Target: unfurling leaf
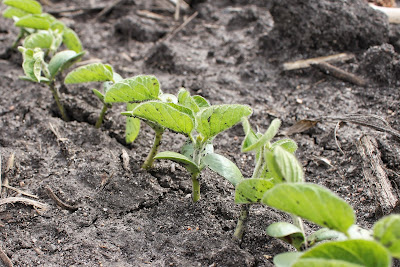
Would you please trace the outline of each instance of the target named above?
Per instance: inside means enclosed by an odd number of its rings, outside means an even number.
[[[274,119],[271,123],[271,124],[265,133],[254,143],[248,146],[244,147],[242,145],[242,151],[245,152],[256,150],[261,147],[265,146],[277,133],[281,124],[281,121],[278,119]]]

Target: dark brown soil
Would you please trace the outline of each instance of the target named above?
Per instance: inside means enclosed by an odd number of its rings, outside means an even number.
[[[0,150],[2,162],[2,179],[8,178],[11,186],[38,196],[38,201],[48,204],[49,210],[41,213],[24,204],[2,205],[0,212],[1,247],[16,266],[272,266],[273,255],[294,249],[266,235],[265,228],[272,222],[290,219],[286,215],[259,205],[252,207],[248,227],[242,243],[238,245],[231,239],[240,207],[234,204],[234,189],[226,180],[207,170],[201,179],[202,200],[195,204],[190,203],[191,183],[188,173],[178,166],[172,168],[170,162],[157,162],[154,170],[147,172],[139,169],[152,143],[153,132],[145,126],[133,145],[124,144],[124,118],[118,114],[125,108],[116,104],[107,115],[107,120],[100,130],[93,128],[101,106],[87,85],[61,87],[63,98],[72,121],[64,122],[58,116],[50,91],[44,86],[18,80],[22,72],[20,55],[12,53],[0,61]],[[246,1],[242,0],[192,1],[190,9],[182,13],[185,19],[197,10],[198,16],[168,41],[160,41],[182,23],[173,21],[174,8],[167,0],[131,0],[125,2],[100,19],[94,19],[100,10],[56,14],[79,34],[87,52],[84,60],[98,59],[113,66],[123,77],[153,73],[160,81],[165,92],[174,93],[182,86],[209,99],[212,104],[229,103],[249,104],[254,108],[251,123],[263,132],[274,118],[281,118],[284,129],[299,120],[353,114],[378,115],[386,119],[395,130],[400,130],[399,107],[400,60],[399,55],[400,26],[388,25],[384,16],[370,9],[363,0],[330,1],[326,0]],[[357,215],[357,223],[368,228],[380,217],[379,204],[363,177],[361,158],[357,151],[356,143],[363,134],[373,135],[377,139],[388,174],[394,186],[399,186],[400,141],[391,134],[349,123],[342,123],[337,135],[343,154],[335,143],[334,134],[335,123],[322,122],[310,130],[291,136],[300,146],[297,155],[304,167],[307,180],[327,187],[338,194],[352,205]],[[356,55],[353,60],[335,65],[359,75],[368,81],[368,86],[359,87],[324,74],[315,69],[282,71],[282,62],[332,54],[350,51]],[[247,176],[251,174],[254,156],[240,152],[243,130],[238,125],[215,139],[216,151],[232,159]],[[73,7],[103,6],[112,2],[103,0],[87,1],[54,1],[52,6],[45,6],[45,11],[58,11]],[[17,35],[17,31],[10,21],[0,18],[0,54],[5,52]],[[168,132],[160,150],[178,150],[184,138]],[[63,201],[79,208],[75,211],[62,210],[45,192],[49,186]],[[145,17],[138,10],[147,10],[166,17],[162,21]],[[5,174],[6,161],[15,154],[15,167]],[[125,170],[121,156],[125,149],[130,159],[129,168]],[[312,225],[307,225],[307,232],[316,228]],[[15,196],[14,192],[8,189],[8,196]],[[51,129],[58,131],[58,138]]]

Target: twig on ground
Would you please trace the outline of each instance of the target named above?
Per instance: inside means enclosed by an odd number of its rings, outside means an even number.
[[[167,35],[163,38],[159,40],[156,44],[164,42],[167,42],[171,40],[175,35],[189,24],[198,14],[197,10],[196,12],[189,17],[180,25]]]
[[[377,202],[380,207],[384,216],[395,211],[396,212],[400,210],[399,202],[397,194],[392,187],[390,182],[384,169],[384,165],[381,158],[381,152],[377,149],[378,145],[376,139],[370,136],[365,135],[360,138],[358,145],[358,149],[361,156],[363,160],[363,173],[366,180],[373,192],[377,199]]]
[[[0,206],[6,204],[16,203],[19,202],[28,205],[30,205],[40,210],[41,211],[46,211],[48,207],[47,206],[46,204],[41,203],[37,201],[22,197],[8,197],[6,198],[0,199]]]
[[[5,189],[1,188],[0,193],[2,194],[0,194],[2,198],[7,197],[8,192],[7,192],[6,188],[8,188],[9,184],[8,174],[14,167],[15,159],[15,155],[16,154],[12,153],[7,161],[7,162],[4,173],[4,177],[2,178],[1,185]]]
[[[9,185],[4,185],[2,186],[8,189],[12,190],[18,193],[19,194],[27,196],[32,198],[39,199],[39,197],[35,195],[33,195],[29,193],[23,191],[17,188],[13,187]]]
[[[167,17],[162,15],[146,10],[137,10],[136,13],[137,15],[152,19],[159,20],[165,20],[170,19]]]
[[[9,258],[0,246],[0,258],[6,267],[13,267],[13,264]]]
[[[291,62],[284,63],[283,65],[283,69],[286,70],[293,70],[307,68],[311,67],[311,64],[315,63],[328,62],[332,62],[330,63],[337,62],[344,62],[354,58],[354,54],[343,53],[339,53],[341,54],[338,54],[327,56],[313,58]]]
[[[74,211],[78,210],[78,207],[70,206],[72,205],[67,204],[58,198],[55,194],[51,189],[50,187],[46,186],[46,192],[51,199],[60,207],[67,210]]]
[[[176,0],[176,5],[174,17],[175,20],[178,21],[180,16],[180,12],[181,0]]]
[[[400,132],[392,128],[386,120],[379,116],[375,115],[350,114],[349,115],[339,116],[324,116],[319,118],[311,119],[300,120],[290,127],[280,132],[284,135],[291,135],[296,133],[300,133],[313,127],[319,122],[327,121],[330,122],[334,122],[341,121],[350,123],[354,123],[359,125],[372,128],[376,130],[389,133],[399,138],[400,138]],[[383,125],[381,125],[370,120],[372,118],[380,122]]]
[[[341,121],[339,121],[336,125],[335,129],[334,130],[334,134],[335,142],[339,150],[343,155],[345,154],[341,148],[337,138],[337,133],[340,127]]]
[[[355,85],[364,86],[367,84],[365,80],[359,77],[358,76],[343,70],[328,63],[324,62],[319,62],[321,63],[312,63],[311,66],[316,68],[325,73],[339,79],[355,84]]]
[[[116,0],[114,1],[108,6],[104,8],[101,12],[97,14],[95,18],[92,20],[98,20],[105,15],[106,15],[110,12],[113,10],[111,9],[113,9],[120,4],[126,0]]]
[[[48,10],[47,13],[54,15],[62,15],[66,16],[73,13],[80,12],[80,14],[83,14],[84,12],[93,11],[99,11],[104,9],[108,6],[106,5],[97,5],[99,6],[87,7],[83,7],[75,6],[64,9],[56,10]],[[74,15],[76,15],[75,13]]]

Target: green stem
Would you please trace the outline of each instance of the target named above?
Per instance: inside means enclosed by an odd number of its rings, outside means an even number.
[[[233,239],[239,242],[241,241],[246,227],[246,225],[248,218],[250,205],[248,204],[242,204],[240,213],[234,235]]]
[[[49,86],[55,100],[61,114],[62,119],[65,121],[69,121],[69,118],[65,110],[63,105],[61,103],[58,91],[53,80],[49,84]]]
[[[201,173],[194,173],[196,174],[192,174],[192,200],[194,204],[196,202],[201,199],[200,198],[201,194],[200,193],[200,184],[198,178],[200,174]]]
[[[142,166],[142,168],[147,170],[153,167],[154,158],[157,152],[161,142],[162,136],[164,132],[164,129],[160,127],[159,128],[153,127],[152,127],[155,131],[155,136],[154,140],[153,145],[145,161]]]
[[[25,30],[22,28],[21,28],[16,40],[14,42],[11,47],[12,49],[16,49],[19,43],[24,36],[25,34]]]
[[[256,165],[253,172],[252,178],[259,178],[261,177],[261,173],[260,173],[262,170],[264,159],[264,148],[262,147],[259,153],[259,157],[256,163]]]
[[[104,104],[99,117],[95,125],[95,129],[96,127],[97,129],[101,127],[103,121],[107,110],[108,110],[108,105],[104,103]]]

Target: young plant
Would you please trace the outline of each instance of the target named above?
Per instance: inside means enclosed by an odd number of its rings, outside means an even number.
[[[96,128],[100,128],[103,121],[106,113],[108,109],[112,107],[112,104],[104,102],[105,94],[110,88],[114,84],[122,80],[121,76],[113,70],[112,66],[106,64],[98,63],[94,63],[83,66],[77,68],[72,71],[65,77],[64,82],[66,84],[72,84],[94,82],[103,82],[102,89],[103,93],[96,89],[92,89],[92,91],[98,98],[102,102],[103,106],[99,117],[95,125]]]
[[[201,96],[191,96],[187,90],[181,89],[178,95],[178,103],[172,103],[156,101],[151,101],[140,104],[131,111],[122,113],[125,115],[137,117],[153,124],[157,134],[169,129],[174,132],[183,134],[188,137],[187,143],[182,149],[181,153],[169,151],[162,152],[153,157],[151,156],[156,153],[158,145],[153,147],[145,164],[151,163],[153,159],[165,159],[174,161],[182,165],[191,173],[192,183],[192,198],[193,202],[197,202],[200,198],[200,188],[199,177],[201,172],[205,166],[203,159],[209,154],[213,152],[212,141],[218,134],[230,128],[239,122],[244,117],[250,116],[252,112],[251,108],[245,105],[218,105],[210,106],[208,102]]]
[[[160,83],[155,76],[147,75],[140,75],[121,80],[111,85],[107,90],[104,96],[104,102],[108,104],[113,103],[127,103],[127,111],[130,111],[137,107],[141,103],[146,101],[166,99],[163,97],[170,94],[163,94],[160,87]],[[139,133],[140,129],[140,118],[129,117],[127,118],[126,137],[127,144],[134,141]],[[156,131],[156,136],[154,141],[153,148],[158,146],[161,141],[161,137],[164,130],[150,122],[145,122]],[[151,164],[147,165],[151,167]]]
[[[19,47],[19,51],[23,54],[23,69],[26,76],[21,77],[21,79],[33,82],[43,83],[49,86],[60,112],[61,116],[63,120],[68,121],[69,119],[64,107],[61,102],[58,90],[55,84],[56,80],[56,76],[64,70],[68,68],[76,62],[80,60],[84,53],[85,52],[76,53],[75,51],[69,50],[59,52],[52,57],[48,64],[45,62],[43,50],[39,48],[31,49],[32,48]]]
[[[292,159],[293,155],[297,148],[296,143],[290,139],[282,139],[273,143],[269,142],[274,138],[278,131],[281,123],[279,119],[273,120],[267,131],[263,134],[254,132],[251,128],[247,118],[243,118],[242,123],[246,135],[242,145],[242,151],[245,152],[255,151],[255,167],[250,178],[244,179],[242,174],[235,164],[228,159],[220,155],[212,154],[207,155],[204,160],[205,165],[231,182],[235,186],[236,190],[235,202],[242,204],[237,226],[234,233],[234,239],[240,241],[243,235],[249,211],[250,204],[259,203],[264,192],[271,188],[276,184],[284,181],[283,175],[278,171],[278,167],[271,166],[274,162],[273,158],[276,157],[287,159]],[[302,171],[294,165],[294,171],[302,175]],[[295,219],[297,224],[301,224],[296,217]],[[293,178],[288,176],[289,180]]]
[[[61,44],[62,43],[70,50],[72,50],[78,53],[82,51],[82,46],[78,36],[74,31],[52,16],[46,13],[42,13],[42,8],[39,2],[32,0],[5,0],[2,2],[9,7],[3,12],[3,17],[9,18],[15,21],[14,25],[20,28],[20,32],[16,40],[10,48],[15,49],[23,38],[27,38],[24,42],[24,47],[33,49],[38,47],[43,49],[46,51],[46,55],[51,54],[56,52]]]
[[[310,249],[303,252],[290,252],[277,255],[274,259],[275,265],[279,267],[297,266],[391,266],[392,258],[400,258],[400,215],[391,215],[383,218],[376,223],[372,230],[367,230],[355,225],[355,214],[350,205],[329,190],[321,186],[308,183],[292,183],[290,184],[280,184],[265,193],[261,201],[265,205],[299,216],[325,228],[320,230],[309,236],[308,240]],[[267,228],[267,233],[272,236],[276,236],[290,243],[296,232],[294,225],[278,223],[274,223]],[[300,236],[297,241],[302,241]],[[325,242],[319,244],[320,240]]]

